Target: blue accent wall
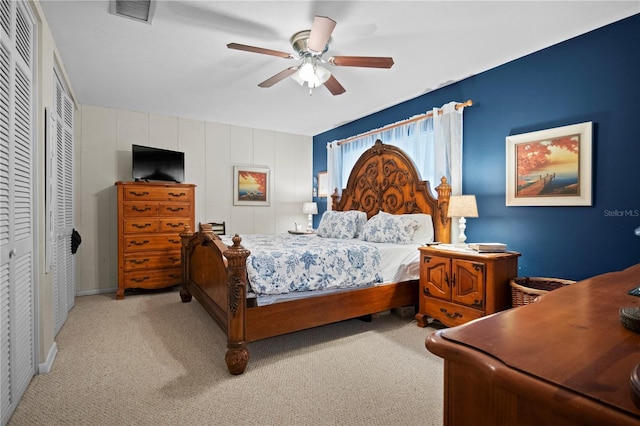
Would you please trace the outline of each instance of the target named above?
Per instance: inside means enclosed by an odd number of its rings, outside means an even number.
[[[314,137],[314,173],[326,169],[326,143],[354,135],[419,114],[453,100],[461,102],[471,99],[475,104],[464,111],[463,144],[463,194],[476,194],[480,218],[467,219],[467,241],[497,241],[506,243],[509,249],[521,252],[519,275],[555,277],[578,280],[609,271],[618,270],[640,262],[640,238],[633,233],[640,225],[640,72],[640,14],[638,14],[402,103]],[[509,207],[505,206],[506,136],[573,124],[593,121],[592,206],[554,207]],[[326,209],[326,204],[320,204],[320,214]]]

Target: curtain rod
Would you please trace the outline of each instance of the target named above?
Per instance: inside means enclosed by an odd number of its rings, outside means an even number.
[[[359,138],[367,136],[384,131],[388,130],[433,116],[433,112],[429,112],[416,117],[415,117],[371,131],[348,138],[338,142],[338,146],[343,144],[348,143]],[[465,102],[456,104],[455,107],[456,111],[457,109],[474,105],[472,100],[468,100]],[[438,110],[438,115],[443,115],[443,109]]]

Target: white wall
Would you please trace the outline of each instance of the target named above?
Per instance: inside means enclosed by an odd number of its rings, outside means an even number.
[[[293,222],[306,223],[306,215],[302,214],[302,203],[311,200],[312,178],[312,141],[311,137],[166,116],[83,105],[76,115],[76,144],[81,148],[80,163],[76,169],[78,185],[79,214],[75,219],[83,240],[77,261],[79,266],[77,288],[79,295],[115,291],[117,284],[117,219],[115,181],[131,181],[131,144],[138,144],[185,152],[185,181],[196,185],[196,222],[226,221],[228,233],[282,233],[293,228]],[[271,178],[271,198],[269,207],[234,206],[232,201],[233,179],[232,169],[235,164],[269,166]]]

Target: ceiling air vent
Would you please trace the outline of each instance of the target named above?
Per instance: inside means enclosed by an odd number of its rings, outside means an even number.
[[[151,23],[152,18],[155,8],[155,0],[110,0],[110,5],[109,10],[112,14],[142,22]]]

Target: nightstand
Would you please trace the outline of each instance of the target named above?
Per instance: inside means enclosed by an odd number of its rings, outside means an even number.
[[[415,317],[420,327],[428,326],[428,318],[436,319],[446,326],[455,326],[511,307],[511,298],[509,280],[517,276],[519,253],[513,251],[496,253],[480,253],[470,250],[432,246],[420,248],[420,259],[419,310]]]

